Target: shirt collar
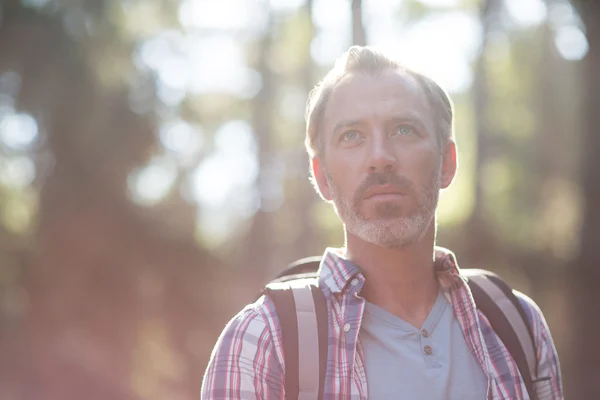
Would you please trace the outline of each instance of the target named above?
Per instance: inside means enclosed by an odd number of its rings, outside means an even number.
[[[319,275],[321,283],[333,293],[338,293],[343,292],[351,281],[355,278],[359,279],[362,287],[364,280],[360,267],[344,257],[345,253],[344,249],[338,248],[326,248],[320,264]],[[460,270],[453,252],[445,248],[436,246],[435,249],[435,272],[441,287],[444,291],[448,291],[459,286],[463,280],[460,275]]]
[[[363,280],[364,280],[359,266],[344,258],[345,250],[340,248],[327,248],[321,260],[319,271],[319,276],[321,283],[333,293],[339,293],[343,291],[351,280],[352,279],[358,276]]]

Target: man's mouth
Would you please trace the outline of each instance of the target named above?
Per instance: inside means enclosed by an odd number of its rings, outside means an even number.
[[[364,199],[389,200],[397,199],[406,195],[406,193],[396,186],[392,185],[382,185],[373,187],[365,193]]]

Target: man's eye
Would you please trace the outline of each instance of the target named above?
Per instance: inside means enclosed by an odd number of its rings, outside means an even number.
[[[396,128],[393,134],[395,135],[406,136],[412,135],[414,132],[413,128],[407,125],[401,125]]]
[[[342,141],[352,141],[357,140],[360,136],[358,132],[356,131],[346,131],[342,136]]]

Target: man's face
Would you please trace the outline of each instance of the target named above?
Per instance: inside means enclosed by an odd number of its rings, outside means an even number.
[[[417,81],[409,75],[392,70],[374,78],[359,74],[345,76],[332,92],[325,110],[320,133],[323,137],[322,158],[313,160],[315,176],[322,195],[333,202],[337,212],[348,232],[366,241],[389,248],[402,248],[420,239],[434,219],[440,188],[448,186],[453,178],[456,166],[454,144],[450,142],[451,151],[440,149],[431,109]]]

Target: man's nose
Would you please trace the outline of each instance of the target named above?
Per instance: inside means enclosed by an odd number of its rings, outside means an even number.
[[[394,150],[392,143],[388,141],[386,136],[382,134],[375,134],[371,136],[372,139],[370,148],[368,165],[370,172],[391,172],[396,171],[398,162]]]

